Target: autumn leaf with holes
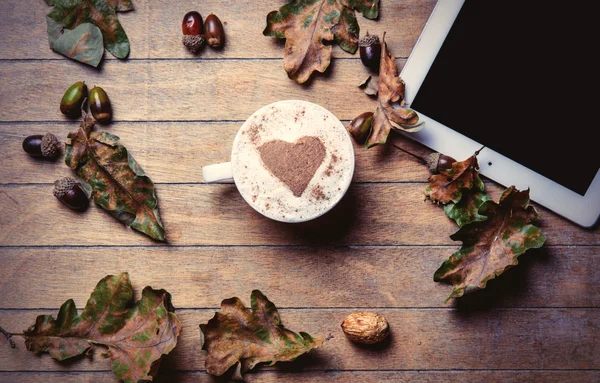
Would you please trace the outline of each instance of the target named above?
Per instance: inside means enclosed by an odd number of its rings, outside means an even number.
[[[105,349],[102,356],[112,361],[112,369],[117,378],[127,383],[132,383],[151,380],[158,370],[161,358],[175,348],[182,326],[174,312],[170,294],[164,290],[155,290],[150,287],[143,288],[141,299],[134,303],[132,287],[128,273],[122,273],[114,276],[110,275],[100,281],[92,293],[80,316],[72,299],[67,301],[61,306],[56,320],[50,315],[38,315],[35,324],[23,333],[27,349],[38,353],[47,352],[54,358],[60,361],[88,353],[95,349]]]
[[[205,362],[205,367],[210,374],[221,376],[230,368],[235,365],[233,373],[235,378],[242,379],[241,374],[252,369],[259,363],[268,363],[272,365],[280,361],[290,361],[307,352],[322,345],[323,340],[313,338],[305,332],[295,333],[283,327],[277,308],[260,291],[254,290],[251,295],[251,312],[246,308],[238,297],[223,300],[221,304],[221,312],[215,313],[214,317],[205,324],[200,324],[202,348],[208,352]]]
[[[534,207],[529,204],[529,190],[519,191],[513,186],[505,190],[498,203],[487,201],[482,204],[479,209],[479,214],[488,218],[483,221],[472,222],[464,226],[451,236],[452,240],[462,241],[462,247],[443,263],[434,275],[434,282],[446,282],[453,285],[453,290],[448,300],[486,287],[488,281],[500,275],[509,268],[518,264],[518,257],[529,249],[542,247],[546,238],[539,228],[530,223],[538,219],[538,214]]]
[[[272,11],[267,16],[267,26],[263,32],[264,36],[271,36],[286,39],[284,55],[284,66],[289,78],[301,83],[306,82],[315,70],[322,73],[330,66],[332,47],[324,43],[335,40],[341,48],[350,53],[355,53],[358,47],[358,39],[360,29],[355,14],[356,10],[369,19],[377,18],[379,0],[292,0],[287,4],[281,7],[279,11]]]
[[[130,47],[128,38],[117,17],[116,12],[133,10],[132,0],[46,0],[47,4],[54,7],[47,16],[48,37],[51,48],[66,56],[90,65],[97,66],[102,56],[104,48],[98,48],[96,44],[97,39],[92,40],[82,31],[75,33],[79,26],[83,24],[92,24],[101,31],[103,46],[117,58],[124,59],[129,55]],[[66,49],[64,44],[55,43],[62,35],[68,33],[74,35],[69,39],[73,42],[70,50]],[[78,60],[82,56],[95,58],[92,60]]]
[[[165,232],[160,219],[154,184],[128,151],[120,142],[119,137],[106,132],[92,132],[95,123],[91,117],[85,114],[79,130],[68,134],[65,162],[82,179],[92,187],[92,197],[97,204],[128,226],[162,242],[165,238]]]

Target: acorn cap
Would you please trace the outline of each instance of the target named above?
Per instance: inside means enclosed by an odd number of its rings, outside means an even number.
[[[380,40],[378,36],[379,35],[370,35],[367,33],[366,35],[362,37],[359,41],[359,46],[363,46],[380,45]]]
[[[54,196],[60,199],[61,198],[69,192],[73,187],[79,183],[76,180],[71,177],[65,177],[63,178],[55,181],[54,185],[54,189],[53,192]]]
[[[182,41],[185,46],[193,53],[194,53],[198,52],[201,48],[204,42],[204,36],[202,35],[183,35]]]
[[[60,143],[55,135],[51,133],[46,133],[43,137],[41,141],[41,150],[42,156],[47,157],[55,157],[59,153],[60,149]]]
[[[438,171],[438,167],[439,159],[441,154],[437,152],[430,154],[427,161],[427,165],[431,173],[437,173]]]

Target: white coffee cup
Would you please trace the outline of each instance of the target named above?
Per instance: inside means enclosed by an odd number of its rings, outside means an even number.
[[[231,162],[216,164],[203,167],[203,175],[205,183],[234,181],[244,200],[257,211],[267,217],[278,221],[292,223],[309,221],[326,213],[340,201],[350,185],[354,171],[355,161],[352,141],[343,124],[328,110],[313,103],[297,100],[284,100],[264,106],[247,119],[238,132],[234,140],[231,155]]]

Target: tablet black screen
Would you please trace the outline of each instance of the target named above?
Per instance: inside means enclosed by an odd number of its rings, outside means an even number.
[[[578,193],[584,195],[600,166],[600,125],[597,120],[600,115],[598,74],[600,70],[594,57],[598,48],[596,39],[598,24],[590,3],[576,2],[567,6],[562,2],[499,0],[466,0],[453,26],[415,98],[411,103],[412,108]]]

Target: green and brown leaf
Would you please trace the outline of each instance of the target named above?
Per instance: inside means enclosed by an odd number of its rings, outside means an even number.
[[[116,57],[123,59],[127,57],[130,50],[130,46],[128,38],[117,17],[116,11],[128,10],[132,9],[131,1],[115,0],[110,1],[100,0],[46,0],[46,2],[54,7],[47,16],[49,42],[52,47],[57,37],[55,32],[56,28],[54,24],[57,24],[68,30],[72,30],[84,23],[91,23],[98,27],[102,32],[104,45],[108,51]]]
[[[529,190],[519,191],[513,186],[505,190],[498,203],[491,201],[484,202],[477,213],[488,218],[483,221],[478,221],[467,224],[450,237],[463,242],[462,247],[447,259],[434,274],[434,282],[446,282],[453,285],[453,291],[447,300],[458,297],[470,292],[485,288],[488,281],[500,275],[509,268],[518,264],[518,257],[529,249],[534,248],[539,248],[545,243],[545,237],[541,230],[530,223],[538,219],[538,214],[534,207],[529,204]]]
[[[175,348],[182,326],[175,314],[169,293],[164,290],[155,290],[150,287],[143,288],[141,299],[134,303],[132,286],[127,272],[112,276],[107,276],[100,281],[92,293],[81,315],[77,313],[75,303],[70,299],[62,305],[56,319],[49,315],[39,315],[34,325],[24,332],[26,348],[37,353],[48,352],[54,359],[63,360],[88,353],[93,349],[99,347],[105,350],[102,356],[111,359],[113,371],[119,380],[129,383],[152,380],[152,376],[158,369],[161,357],[167,354]]]
[[[269,362],[271,366],[280,361],[291,361],[314,348],[320,347],[324,341],[320,339],[314,339],[307,333],[295,333],[285,328],[281,323],[280,317],[276,307],[259,290],[254,290],[251,295],[251,312],[246,308],[238,297],[223,300],[221,304],[221,312],[216,312],[213,318],[205,324],[200,324],[202,348],[208,352],[205,363],[205,367],[209,373],[218,376],[222,375],[231,367],[236,365],[234,373],[237,378],[241,378],[241,373],[252,369],[259,363]]]
[[[332,47],[323,43],[335,40],[346,52],[355,53],[358,47],[359,27],[354,11],[362,12],[365,17],[375,19],[378,15],[378,6],[379,0],[292,0],[287,4],[281,7],[279,11],[272,11],[267,16],[267,26],[263,32],[264,36],[272,36],[286,39],[286,43],[284,55],[284,66],[289,78],[301,83],[306,82],[314,71],[324,72],[330,64]]]
[[[86,64],[97,67],[102,59],[104,52],[103,38],[100,29],[94,25],[89,23],[84,23],[71,30],[63,30],[63,32],[57,39],[53,41],[51,48],[55,51],[65,56]]]
[[[124,146],[120,144],[119,137],[106,132],[91,132],[95,122],[86,114],[78,131],[69,133],[66,148],[65,162],[82,179],[92,187],[94,201],[112,215],[127,225],[153,238],[161,241],[165,239],[165,233],[160,219],[154,184]]]
[[[422,129],[422,125],[418,124],[419,118],[416,112],[410,109],[405,107],[405,83],[399,76],[398,69],[394,57],[389,53],[384,35],[382,41],[382,51],[380,65],[379,85],[377,97],[378,101],[377,107],[374,113],[371,133],[366,143],[367,148],[386,143],[391,130],[396,129],[408,132],[415,132]],[[400,108],[394,108],[394,104],[400,105]]]
[[[484,185],[479,175],[479,170],[477,158],[478,151],[474,155],[463,161],[453,163],[451,169],[440,169],[440,173],[430,177],[429,184],[425,190],[426,197],[436,203],[447,204],[451,202],[457,204],[462,198],[464,193],[469,190],[484,192]],[[476,202],[476,198],[469,202],[465,203],[464,206],[472,211],[472,207],[471,202]]]

